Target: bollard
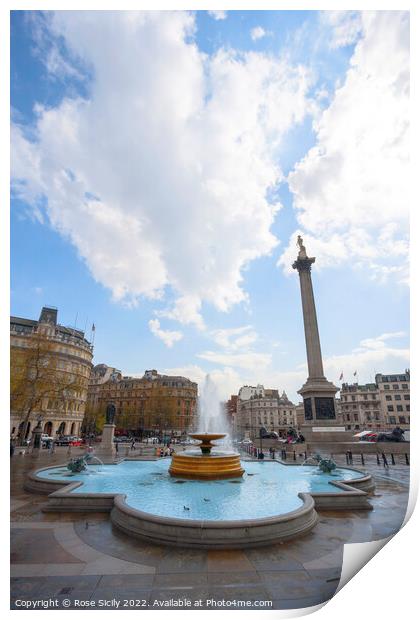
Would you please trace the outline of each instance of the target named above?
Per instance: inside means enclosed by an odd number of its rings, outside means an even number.
[[[352,453],[350,450],[349,452],[349,461],[352,466],[353,463]]]
[[[361,454],[361,461],[362,465],[365,465],[364,456],[362,452]]]
[[[408,456],[406,453],[405,456],[406,465],[410,465]]]
[[[304,455],[305,461],[307,458],[307,453],[305,449]]]
[[[377,452],[376,456],[377,460],[377,465],[381,465],[380,464],[379,454]]]
[[[293,451],[293,460],[296,461],[296,453],[297,452]]]
[[[284,460],[287,460],[287,452],[285,449],[284,454]]]
[[[391,453],[391,459],[392,465],[395,465],[395,461],[393,453]]]
[[[346,457],[346,464],[349,465],[349,455],[348,450],[345,455]]]

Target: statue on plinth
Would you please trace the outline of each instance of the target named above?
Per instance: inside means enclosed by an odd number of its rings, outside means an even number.
[[[298,257],[301,258],[306,258],[307,256],[306,252],[306,248],[303,244],[303,240],[300,234],[299,234],[297,238],[297,245],[299,248],[299,252]]]
[[[109,403],[106,410],[106,424],[110,424],[110,425],[114,424],[114,420],[116,412],[116,409],[114,404],[113,403]]]

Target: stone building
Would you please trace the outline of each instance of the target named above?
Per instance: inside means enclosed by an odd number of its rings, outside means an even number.
[[[232,431],[235,425],[235,420],[237,411],[238,395],[231,395],[229,399],[225,404],[225,408],[226,416],[229,427]]]
[[[85,413],[88,385],[91,370],[92,346],[87,340],[83,331],[57,324],[57,308],[43,307],[38,321],[14,316],[10,317],[10,335],[11,357],[10,361],[11,383],[11,418],[10,431],[12,436],[30,437],[34,426],[40,421],[44,433],[54,437],[59,434],[79,435]]]
[[[402,429],[409,430],[410,426],[410,372],[408,369],[402,374],[384,375],[379,373],[375,375],[375,379],[378,390],[382,414],[386,428],[391,429],[399,425]]]
[[[122,376],[121,372],[104,364],[99,364],[93,369],[89,385],[87,409],[85,424],[87,431],[100,430],[104,422],[106,406],[112,402],[116,408],[115,426],[118,433],[134,433],[138,435],[165,435],[181,436],[195,428],[197,417],[197,384],[184,377],[178,376],[161,375],[155,370],[146,370],[143,377]]]
[[[340,393],[339,415],[341,423],[346,426],[346,430],[358,431],[363,430],[391,430],[397,426],[409,431],[410,423],[410,373],[408,369],[401,375],[385,375],[378,373],[375,377],[375,383],[361,385],[357,384],[343,384]]]
[[[238,438],[249,437],[253,438],[258,436],[259,430],[262,426],[270,431],[274,431],[280,434],[285,432],[291,427],[296,427],[297,423],[296,414],[296,407],[289,399],[284,391],[280,397],[277,389],[265,389],[261,384],[256,387],[245,386],[239,390],[236,413],[234,421],[234,433]]]
[[[346,430],[356,431],[363,430],[375,430],[384,429],[385,423],[380,402],[378,386],[374,383],[361,385],[357,384],[348,384],[346,383],[342,385],[338,410],[338,417],[340,422],[345,426]]]

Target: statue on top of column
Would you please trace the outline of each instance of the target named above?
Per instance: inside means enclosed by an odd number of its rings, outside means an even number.
[[[299,255],[298,253],[299,258],[305,258],[307,257],[306,250],[305,246],[303,244],[303,240],[300,234],[299,234],[297,238],[297,245],[300,249],[299,250]]]

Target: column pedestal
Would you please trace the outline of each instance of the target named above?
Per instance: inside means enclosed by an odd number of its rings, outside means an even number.
[[[104,462],[113,462],[116,457],[116,451],[114,441],[115,424],[105,424],[103,428],[102,437],[101,443],[94,449],[94,455],[96,456]]]

